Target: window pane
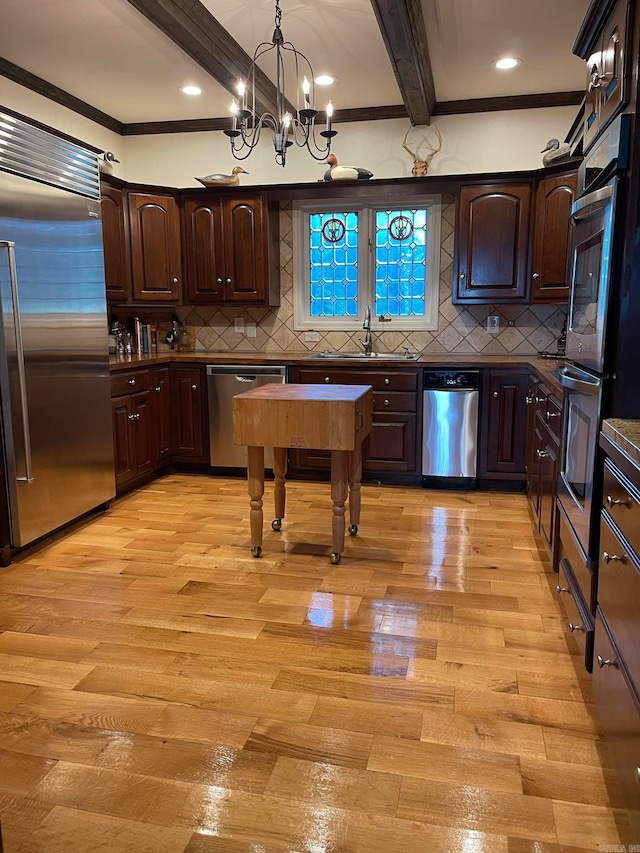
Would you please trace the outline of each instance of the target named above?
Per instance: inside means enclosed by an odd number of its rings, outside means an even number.
[[[376,259],[376,314],[387,314],[400,317],[424,316],[427,284],[426,279],[427,209],[396,209],[376,211],[375,255]]]
[[[309,239],[310,275],[312,284],[318,284],[310,288],[310,316],[329,317],[357,317],[357,274],[358,212],[324,212],[309,214]]]

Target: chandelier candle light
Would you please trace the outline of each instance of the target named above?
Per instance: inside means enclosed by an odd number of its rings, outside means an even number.
[[[245,160],[259,142],[262,126],[271,128],[276,164],[285,166],[287,148],[295,143],[298,147],[306,148],[314,159],[322,162],[330,154],[332,138],[338,134],[332,128],[333,107],[330,101],[326,108],[326,128],[318,133],[325,141],[325,146],[321,148],[316,139],[315,121],[320,112],[313,107],[315,89],[313,70],[308,59],[289,42],[285,42],[282,34],[280,0],[275,1],[275,26],[272,41],[259,44],[254,53],[248,79],[250,109],[247,106],[247,87],[242,80],[237,84],[237,98],[231,103],[232,127],[223,132],[230,138],[232,154],[238,160]],[[267,111],[261,115],[257,114],[255,104],[255,80],[257,61],[264,55],[275,48],[276,68],[276,116]],[[290,61],[295,71],[297,99],[296,109],[293,113],[286,108],[285,89],[285,70],[283,53],[291,54]],[[300,92],[303,99],[303,105],[300,109]],[[304,78],[299,82],[301,72]]]

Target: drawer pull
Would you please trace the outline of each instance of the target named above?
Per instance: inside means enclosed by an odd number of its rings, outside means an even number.
[[[129,379],[128,381],[128,385],[133,386],[136,384],[135,379]]]
[[[610,554],[604,550],[603,555],[603,560],[605,564],[612,562],[625,562],[626,560],[625,555],[620,555]]]
[[[536,396],[535,399],[536,403],[546,402],[546,397],[540,397]]]
[[[385,385],[389,385],[390,384],[390,380],[388,377],[384,379],[384,383]]]
[[[631,500],[627,498],[628,499],[614,499],[611,495],[607,495],[606,500],[607,505],[611,508],[618,505],[623,506],[629,507],[631,504]]]
[[[607,666],[612,666],[618,668],[617,660],[604,659],[601,655],[597,655],[596,660],[600,668]],[[637,767],[636,773],[638,769]]]
[[[156,392],[161,392],[161,386],[156,386],[155,389]]]
[[[191,387],[192,391],[196,391],[197,389],[197,385],[195,384],[194,383]]]
[[[575,624],[571,622],[570,621],[568,626],[571,633],[576,632],[576,631],[583,632],[586,630],[583,626]]]
[[[545,458],[549,456],[549,452],[542,450],[537,449],[539,450],[536,450],[536,454],[538,458]]]
[[[531,405],[533,402],[533,397],[529,396],[528,395],[525,399],[526,405]]]
[[[555,418],[560,417],[560,413],[555,413],[549,412],[547,409],[546,415],[546,419],[548,422],[551,418]]]
[[[138,413],[136,414],[132,414],[128,416],[129,420],[139,420],[140,418],[140,414]]]
[[[387,407],[391,404],[390,403],[388,399],[385,399],[384,402],[384,406]]]
[[[493,398],[497,399],[499,397],[499,393],[496,391],[494,391],[492,395],[493,397]]]
[[[330,377],[326,376],[328,377],[325,377],[324,381],[325,383],[329,383],[330,381]]]
[[[567,587],[561,587],[560,585],[556,585],[556,591],[558,594],[565,593],[569,593],[570,595],[570,589]]]

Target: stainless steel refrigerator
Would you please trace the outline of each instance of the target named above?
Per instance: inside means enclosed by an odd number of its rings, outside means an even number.
[[[0,294],[2,317],[0,325],[0,393],[2,412],[2,446],[6,471],[12,547],[25,545],[115,497],[108,354],[108,328],[100,210],[99,169],[96,155],[0,110]]]

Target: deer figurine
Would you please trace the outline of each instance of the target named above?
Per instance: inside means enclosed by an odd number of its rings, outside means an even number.
[[[430,146],[430,153],[422,160],[418,159],[417,155],[410,149],[406,143],[409,134],[413,126],[410,126],[405,135],[402,146],[413,158],[412,176],[417,177],[422,177],[427,175],[428,169],[432,159],[441,149],[443,141],[442,136],[438,128],[434,124],[434,128],[438,141],[437,147]]]

